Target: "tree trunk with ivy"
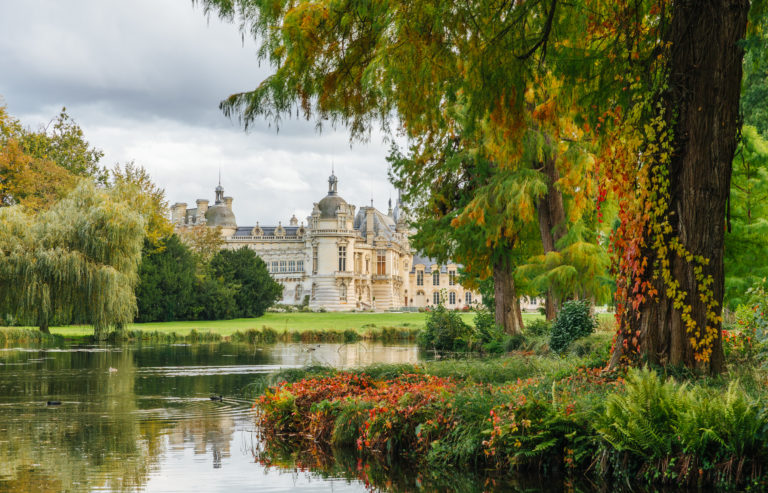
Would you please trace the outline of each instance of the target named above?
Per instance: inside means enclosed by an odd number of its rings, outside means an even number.
[[[496,325],[503,328],[507,334],[514,335],[521,333],[523,326],[522,315],[518,297],[516,291],[512,269],[509,263],[506,259],[501,258],[496,260],[493,267],[495,307],[495,321]]]
[[[658,293],[636,306],[629,305],[624,316],[610,366],[617,366],[623,356],[636,349],[647,362],[668,366],[682,366],[717,373],[724,369],[721,333],[721,318],[724,287],[723,255],[724,251],[725,210],[729,193],[732,161],[736,147],[739,127],[739,104],[743,51],[738,43],[745,36],[749,6],[748,0],[686,0],[674,2],[669,32],[668,88],[661,94],[667,128],[672,130],[671,155],[666,162],[662,161],[654,175],[668,178],[669,199],[661,214],[670,227],[663,235],[665,250],[654,248],[651,227],[646,227],[642,254],[649,266],[642,279]],[[673,284],[678,283],[677,293],[685,293],[677,302],[669,294]],[[664,260],[668,261],[668,278],[657,273]],[[680,248],[672,246],[678,240]]]

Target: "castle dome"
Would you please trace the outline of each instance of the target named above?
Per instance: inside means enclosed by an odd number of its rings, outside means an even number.
[[[209,207],[205,214],[206,222],[208,226],[214,227],[219,226],[227,228],[230,227],[236,228],[237,227],[234,214],[225,204],[216,204],[215,206]]]
[[[345,211],[348,204],[344,199],[337,194],[337,186],[338,180],[333,172],[329,178],[329,188],[328,195],[321,200],[317,205],[320,212],[320,219],[331,219],[336,217],[340,206]]]
[[[205,213],[206,223],[212,227],[220,226],[224,228],[235,228],[237,227],[234,214],[231,209],[232,198],[224,197],[224,191],[219,177],[219,183],[215,190],[216,197],[215,204],[209,208]]]

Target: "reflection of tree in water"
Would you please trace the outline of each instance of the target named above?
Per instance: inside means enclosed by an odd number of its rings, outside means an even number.
[[[5,410],[0,432],[0,484],[18,491],[57,491],[86,490],[97,486],[115,491],[134,490],[145,484],[147,476],[159,458],[159,434],[141,426],[134,414],[133,376],[135,371],[129,352],[55,352],[55,359],[44,361],[44,369],[33,363],[10,370],[13,378],[6,378],[7,372],[0,374],[4,386],[11,380],[15,382],[13,389],[0,389],[5,397],[19,403]],[[47,407],[40,396],[54,396],[64,402],[61,406]],[[109,373],[109,367],[120,368],[117,373]]]
[[[383,491],[399,493],[414,492],[442,492],[447,491],[463,493],[494,492],[529,492],[558,493],[565,491],[572,493],[600,492],[605,493],[623,492],[644,493],[680,492],[678,488],[660,489],[633,485],[629,489],[624,485],[611,483],[595,484],[584,478],[574,480],[559,476],[553,470],[544,475],[539,471],[517,471],[513,477],[493,475],[479,471],[471,471],[449,467],[417,468],[410,464],[382,456],[371,456],[361,457],[351,450],[320,447],[310,441],[299,443],[278,440],[270,442],[259,441],[252,450],[255,459],[267,469],[272,467],[315,474],[323,478],[339,478],[362,481],[370,491]]]
[[[164,394],[171,392],[177,396],[204,395],[211,391],[210,387],[228,388],[233,382],[224,376],[176,379],[163,377],[139,378],[132,351],[125,347],[123,351],[35,353],[13,352],[14,356],[3,355],[4,366],[0,366],[0,393],[3,403],[0,422],[0,491],[85,491],[98,488],[114,491],[134,491],[144,488],[150,474],[157,469],[168,444],[192,444],[197,454],[212,450],[213,467],[220,468],[224,458],[229,457],[231,437],[235,429],[233,417],[219,415],[214,403],[204,400],[177,399],[176,404],[170,404]],[[62,406],[45,406],[48,399],[62,400]],[[43,357],[54,358],[39,361]]]

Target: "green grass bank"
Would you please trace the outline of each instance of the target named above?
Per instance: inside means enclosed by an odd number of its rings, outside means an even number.
[[[380,313],[298,312],[294,313],[268,313],[261,317],[226,320],[141,323],[130,324],[121,336],[112,336],[112,340],[151,341],[158,342],[215,342],[225,340],[256,343],[285,342],[353,342],[358,340],[395,341],[412,341],[426,323],[427,313],[410,312],[402,313],[390,312]],[[94,329],[85,325],[55,326],[50,329],[54,338],[45,338],[35,327],[0,327],[0,344],[30,344],[35,343],[58,344],[64,339],[87,341],[92,335]],[[526,312],[523,316],[526,324],[543,317],[538,314]],[[475,314],[471,312],[459,313],[463,321],[472,325]],[[608,322],[613,319],[611,314],[600,314],[599,319]]]

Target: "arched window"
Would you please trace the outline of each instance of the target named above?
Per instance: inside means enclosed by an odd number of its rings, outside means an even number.
[[[439,286],[440,282],[440,274],[439,270],[435,270],[432,274],[433,280],[433,285],[435,286]]]
[[[454,292],[450,292],[449,295],[449,304],[451,305],[455,305],[456,303],[456,293]]]
[[[453,286],[454,285],[456,284],[456,271],[451,270],[448,274],[449,274],[449,285]]]
[[[435,291],[434,293],[433,291],[433,304],[438,305],[440,304],[440,296],[439,292]]]
[[[465,294],[465,301],[466,305],[470,305],[472,302],[472,293],[468,291]]]

